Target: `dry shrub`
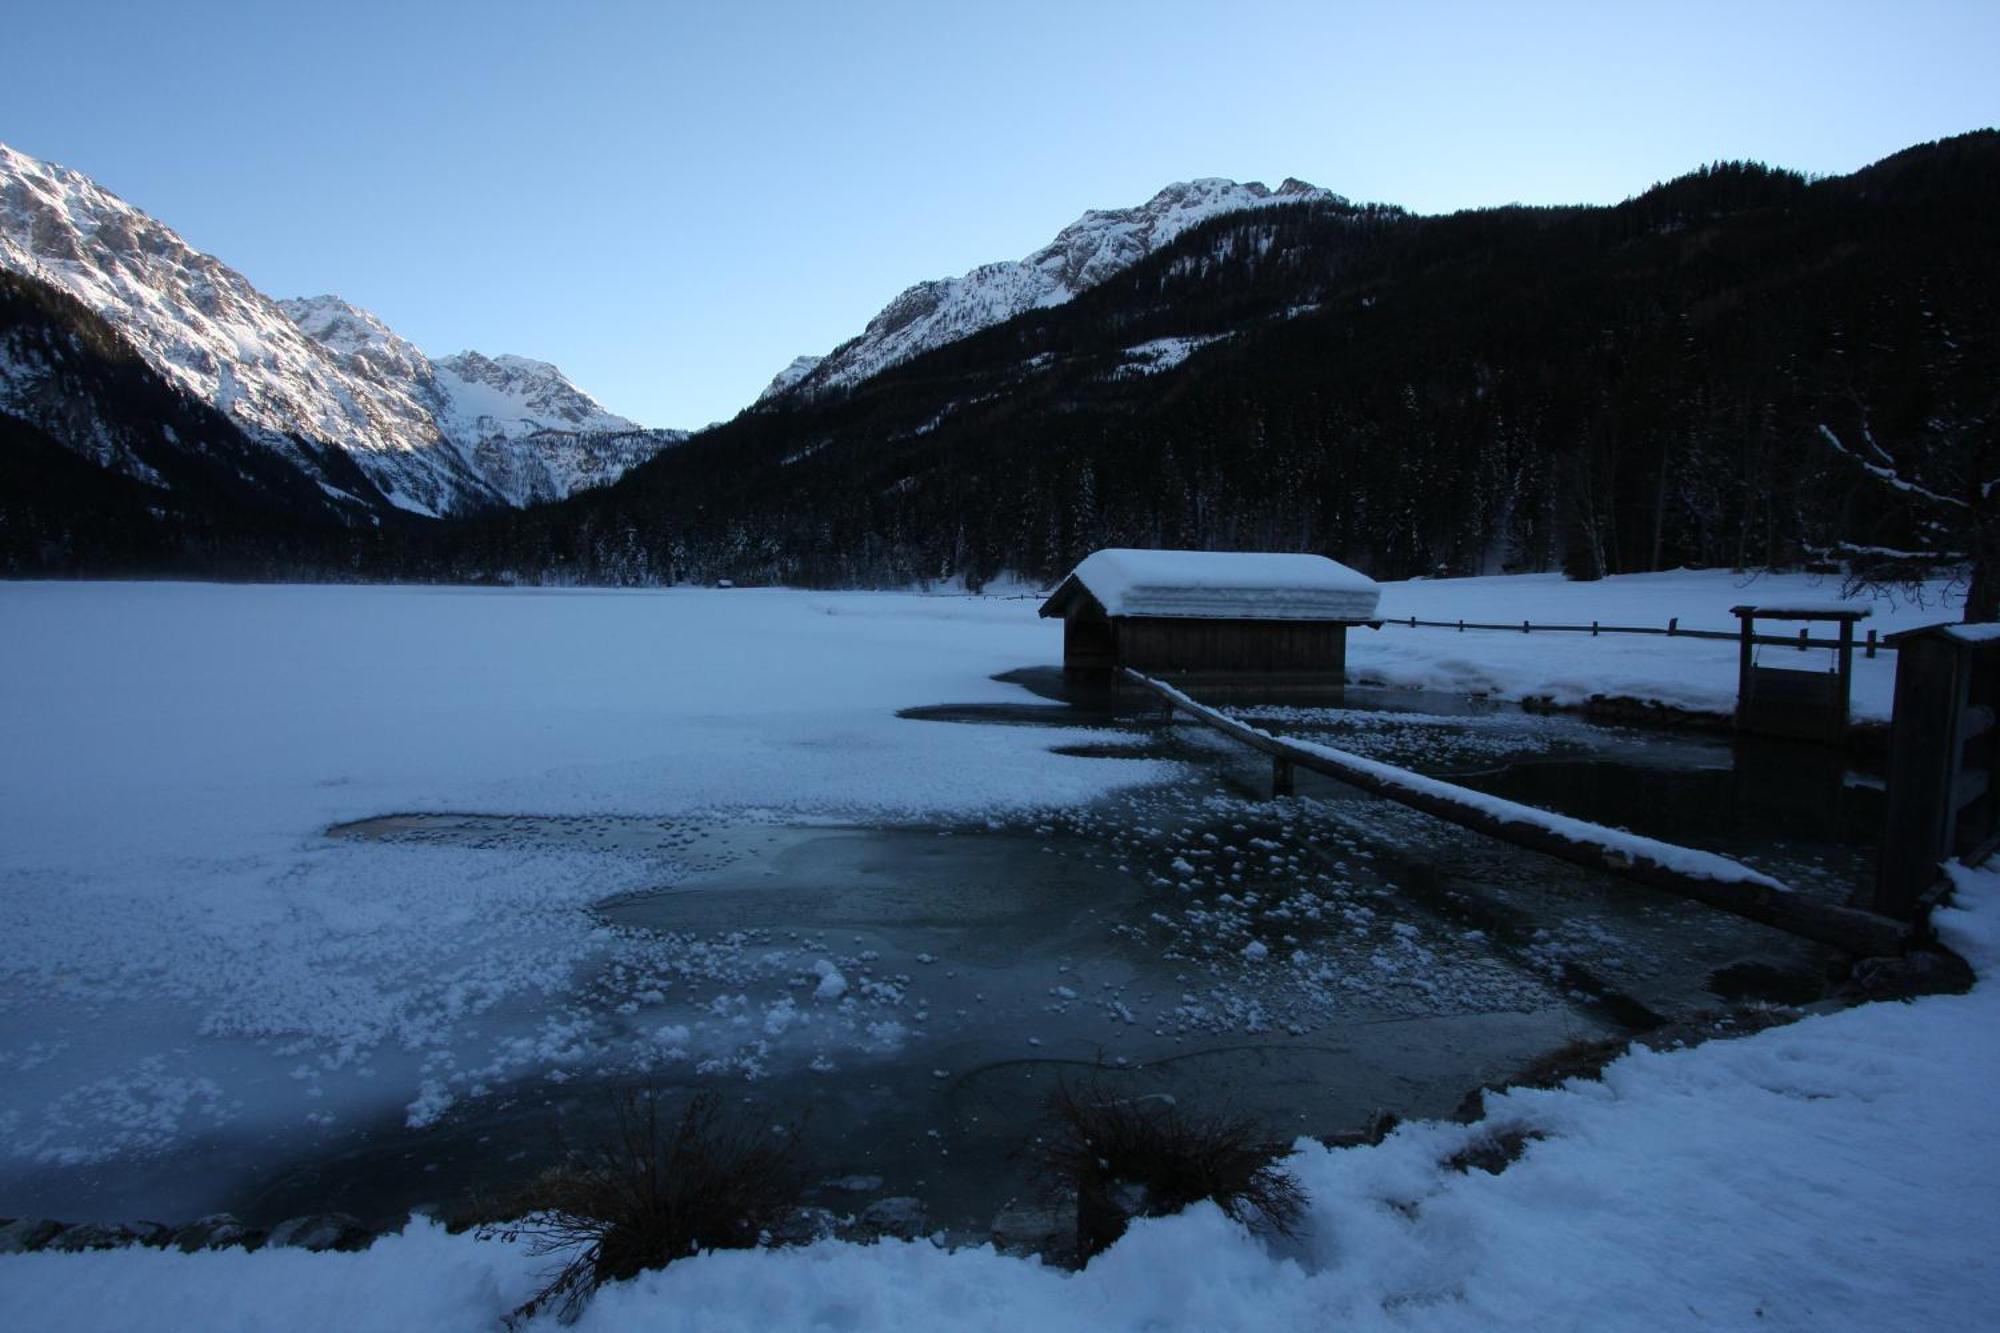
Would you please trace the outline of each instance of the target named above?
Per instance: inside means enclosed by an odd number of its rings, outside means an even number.
[[[1213,1200],[1231,1219],[1290,1237],[1303,1217],[1306,1198],[1296,1178],[1276,1162],[1281,1150],[1251,1117],[1186,1112],[1166,1097],[1124,1097],[1093,1081],[1059,1085],[1048,1101],[1049,1128],[1039,1147],[1040,1166],[1057,1191],[1073,1192],[1077,1202],[1077,1262],[1082,1265],[1122,1235],[1131,1217],[1169,1215],[1203,1199]]]
[[[663,1125],[659,1096],[643,1091],[623,1094],[616,1104],[616,1133],[594,1151],[574,1153],[527,1185],[501,1211],[514,1220],[484,1224],[482,1237],[525,1238],[533,1255],[571,1254],[538,1293],[515,1312],[515,1318],[530,1318],[555,1303],[565,1321],[574,1318],[597,1287],[705,1250],[751,1248],[763,1243],[794,1207],[804,1184],[797,1125],[777,1134],[725,1120],[715,1097],[704,1093],[691,1098],[675,1120]]]

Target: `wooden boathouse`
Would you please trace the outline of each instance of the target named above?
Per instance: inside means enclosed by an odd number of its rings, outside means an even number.
[[[1110,678],[1122,667],[1150,673],[1197,673],[1221,676],[1283,676],[1339,682],[1345,671],[1345,635],[1351,625],[1374,624],[1380,588],[1372,579],[1326,557],[1309,554],[1121,549],[1098,550],[1079,564],[1044,602],[1039,615],[1064,620],[1064,667],[1069,674]]]

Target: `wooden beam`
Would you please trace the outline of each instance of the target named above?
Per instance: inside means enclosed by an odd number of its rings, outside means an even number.
[[[1957,807],[1950,806],[1964,748],[1961,730],[1967,709],[1969,675],[1965,656],[1947,635],[1924,633],[1900,641],[1889,749],[1884,833],[1875,884],[1868,905],[1876,912],[1899,917],[1914,916],[1952,852]]]
[[[1909,925],[1863,910],[1820,902],[1797,894],[1770,877],[1722,857],[1675,846],[1512,802],[1326,747],[1274,736],[1196,701],[1170,685],[1127,668],[1125,675],[1178,709],[1276,760],[1312,770],[1442,819],[1563,860],[1685,897],[1860,956],[1881,956],[1905,952],[1914,935]]]

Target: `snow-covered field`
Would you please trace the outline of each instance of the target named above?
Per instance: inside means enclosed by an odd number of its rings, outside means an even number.
[[[562,1068],[578,979],[629,968],[633,988],[762,966],[753,942],[704,939],[648,953],[579,909],[619,892],[674,881],[673,856],[375,844],[325,836],[337,822],[408,811],[691,817],[725,811],[881,820],[1007,816],[1069,807],[1176,775],[1167,762],[1059,756],[1050,746],[1119,735],[903,721],[910,705],[1027,701],[992,673],[1058,660],[1061,633],[1025,600],[761,591],[638,592],[0,584],[0,1187],[54,1170],[120,1169],[209,1140],[431,1115],[479,1082]],[[1435,1164],[1479,1130],[1413,1125],[1376,1151],[1303,1151],[1296,1165],[1316,1200],[1313,1235],[1276,1255],[1208,1211],[1145,1225],[1077,1278],[984,1253],[899,1246],[705,1258],[605,1295],[585,1322],[619,1328],[672,1311],[667,1326],[1316,1326],[1346,1320],[1402,1326],[1966,1326],[1994,1306],[1994,990],[1866,1009],[1690,1053],[1628,1059],[1603,1086],[1509,1096],[1497,1114],[1550,1135],[1503,1176],[1444,1174]],[[530,1286],[534,1263],[418,1224],[366,1254],[0,1256],[0,1324],[12,1327],[163,1327],[486,1327]],[[1734,697],[1735,646],[1701,641],[1388,629],[1351,636],[1353,673],[1394,683],[1574,699],[1607,692],[1725,711]],[[1671,574],[1576,585],[1539,577],[1387,585],[1384,616],[1730,626],[1729,604],[1832,597],[1823,581]],[[1983,878],[1953,931],[1988,964],[2000,893]],[[1885,715],[1894,658],[1859,663],[1858,709]],[[1934,605],[1877,610],[1883,630],[1950,617]]]

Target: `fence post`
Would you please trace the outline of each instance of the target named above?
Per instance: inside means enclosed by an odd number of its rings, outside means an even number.
[[[1597,637],[1599,632],[1599,626],[1597,621],[1593,619],[1591,626],[1591,632],[1593,637]]]
[[[1955,852],[1953,793],[1964,757],[1961,724],[1969,693],[1968,656],[1948,634],[1919,631],[1899,639],[1895,691],[1890,733],[1884,834],[1872,898],[1864,905],[1880,914],[1908,920],[1916,914],[1921,898],[1941,873],[1939,866]]]
[[[1522,626],[1522,630],[1524,634],[1530,632],[1530,625],[1528,620],[1524,619]]]
[[[1798,639],[1798,650],[1802,652],[1807,650],[1808,646],[1808,627],[1802,627],[1799,632]]]
[[[1677,631],[1678,620],[1677,616],[1669,619],[1667,633],[1669,637],[1676,635]]]
[[[1866,635],[1865,656],[1872,660],[1876,655],[1878,633],[1876,629],[1871,628]]]
[[[1461,634],[1464,630],[1464,622],[1462,618],[1458,622],[1457,629]]]

